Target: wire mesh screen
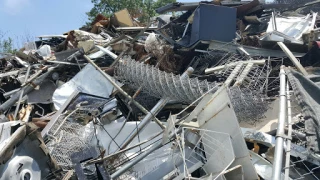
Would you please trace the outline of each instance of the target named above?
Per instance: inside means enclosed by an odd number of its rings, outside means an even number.
[[[239,121],[240,122],[244,121],[250,124],[254,124],[260,120],[261,119],[265,117],[265,113],[269,108],[269,106],[267,100],[266,101],[267,96],[256,91],[254,91],[248,88],[232,87],[228,89],[229,95],[229,96],[235,112]]]
[[[76,122],[72,122],[71,117],[67,118],[66,114],[59,117],[59,118],[48,132],[49,140],[46,144],[52,156],[57,160],[57,164],[61,166],[63,170],[67,171],[73,169],[73,165],[71,161],[71,155],[76,152],[79,152],[89,147],[89,142],[93,136],[94,129],[91,125],[91,123],[86,126]]]

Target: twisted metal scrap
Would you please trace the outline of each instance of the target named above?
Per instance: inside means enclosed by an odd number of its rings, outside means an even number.
[[[126,84],[128,84],[138,89],[141,85],[143,87],[144,91],[153,96],[161,98],[162,97],[167,97],[181,102],[190,103],[194,101],[202,95],[208,91],[215,87],[216,91],[218,88],[217,84],[208,82],[206,80],[200,81],[196,78],[188,78],[190,77],[183,78],[179,75],[175,75],[171,73],[167,73],[160,70],[150,65],[137,62],[133,60],[129,59],[118,65],[116,72],[116,78]]]

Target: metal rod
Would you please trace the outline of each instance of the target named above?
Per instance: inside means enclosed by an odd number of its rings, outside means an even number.
[[[99,159],[91,160],[85,163],[85,165],[88,165],[104,161],[108,159],[109,159],[109,158],[124,152],[128,151],[137,147],[148,142],[157,137],[164,132],[162,131],[160,131],[160,132],[148,139],[139,143],[122,150],[116,152],[112,154],[106,156]]]
[[[24,89],[22,89],[20,93],[19,100],[18,100],[14,115],[13,119],[16,120],[16,119],[19,109],[22,97],[23,97]],[[24,84],[27,82],[28,78],[31,68],[31,66],[28,66],[27,71],[25,77]]]
[[[154,151],[161,147],[162,147],[162,143],[160,142],[159,142],[153,146],[151,146],[151,148],[147,151],[142,154],[135,159],[134,159],[128,163],[126,164],[120,169],[111,175],[111,179],[115,179],[124,173],[130,168],[136,164],[150,154]]]
[[[190,23],[188,22],[183,33],[182,38],[184,37],[188,29]]]
[[[288,134],[287,145],[286,154],[285,169],[285,180],[287,180],[289,179],[289,175],[290,159],[291,143],[291,141],[290,137],[292,137],[292,118],[291,101],[289,87],[289,83],[287,82],[286,92],[287,98],[287,116]]]
[[[285,53],[288,57],[293,63],[296,67],[303,75],[307,76],[308,74],[304,67],[302,66],[298,60],[293,54],[287,47],[284,43],[280,42],[277,42],[277,43],[280,47]]]
[[[115,39],[113,39],[109,42],[103,45],[103,47],[107,47],[110,46],[110,45],[122,40],[126,38],[126,37],[123,33],[122,35]]]
[[[77,108],[74,110],[69,114],[65,117],[58,127],[53,134],[54,137],[56,134],[64,124],[67,119],[77,111],[80,109],[78,108]]]
[[[19,71],[20,70],[15,70],[17,71],[12,71],[4,73],[2,73],[0,74],[0,78],[6,77],[9,76],[14,76],[18,75]]]
[[[158,102],[151,110],[143,119],[139,124],[138,128],[132,133],[131,134],[127,140],[122,144],[120,149],[123,149],[127,147],[132,141],[144,128],[147,124],[149,124],[152,118],[161,111],[161,110],[167,103],[170,99],[168,98],[161,98]]]
[[[111,58],[116,59],[118,56],[117,55],[113,53],[109,50],[106,48],[96,45],[97,48],[99,48],[99,50],[105,53],[111,57]]]
[[[139,162],[153,152],[163,146],[162,142],[161,141],[150,147],[150,149],[145,152],[125,165],[117,171],[111,175],[111,179],[115,179],[124,173],[133,166]],[[176,133],[180,133],[182,129],[181,128],[177,130],[177,132],[172,133],[169,137],[169,139],[174,138]]]
[[[269,82],[268,79],[269,81],[270,72],[271,60],[269,55],[268,58],[268,62],[266,63],[268,63],[267,67],[267,71],[266,86],[265,85],[266,89],[265,93],[269,92],[268,91]]]
[[[282,161],[283,157],[284,141],[284,135],[285,131],[284,129],[285,125],[286,113],[286,77],[284,69],[284,66],[281,66],[280,71],[280,89],[279,112],[278,124],[277,131],[275,149],[273,166],[272,177],[273,180],[279,180],[281,179]]]
[[[59,61],[46,61],[47,63],[60,64],[71,65],[76,66],[80,66],[78,65],[82,66],[85,66],[86,64],[87,63],[82,64],[74,63]]]

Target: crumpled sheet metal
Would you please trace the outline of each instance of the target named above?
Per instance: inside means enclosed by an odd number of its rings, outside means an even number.
[[[91,94],[97,96],[108,98],[112,92],[113,91],[113,87],[111,83],[103,76],[97,71],[95,69],[92,65],[88,64],[80,71],[80,72],[69,81],[61,86],[62,87],[57,88],[53,95],[52,99],[56,109],[58,110],[61,107],[71,94],[77,90],[81,92]]]

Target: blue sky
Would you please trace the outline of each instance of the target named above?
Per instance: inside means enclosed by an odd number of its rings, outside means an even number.
[[[73,29],[77,29],[82,26],[86,22],[87,18],[85,12],[88,12],[93,6],[90,0],[0,0],[0,31],[4,33],[8,37],[12,37],[18,41],[23,41],[24,36],[35,37],[41,35],[57,34],[61,34],[68,31]],[[22,43],[23,42],[16,42],[15,46]]]
[[[0,0],[0,32],[4,32],[6,37],[12,37],[15,43],[14,47],[21,47],[25,41],[25,37],[35,37],[41,35],[61,34],[70,30],[79,28],[87,22],[87,17],[85,13],[89,11],[93,6],[90,0]],[[183,2],[198,1],[200,0],[181,0]]]

